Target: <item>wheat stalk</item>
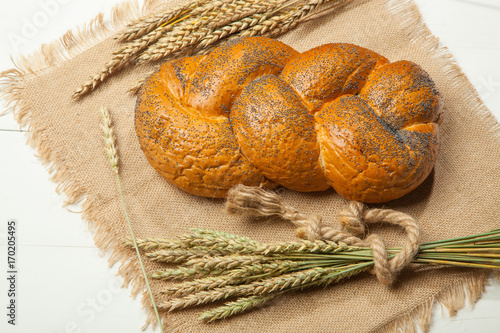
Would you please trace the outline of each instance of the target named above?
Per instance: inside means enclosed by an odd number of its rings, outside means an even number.
[[[144,52],[138,60],[139,63],[154,61],[195,44],[198,40],[210,32],[212,28],[217,27],[226,22],[231,22],[241,17],[247,16],[252,12],[261,12],[266,10],[269,6],[263,4],[259,5],[252,1],[219,0],[208,4],[204,6],[196,8],[186,16],[190,19],[183,20],[185,23],[180,25],[172,31],[172,33],[159,39],[154,46]],[[164,49],[162,53],[161,49]]]
[[[163,34],[173,29],[173,23],[178,23],[167,20],[165,25],[160,25],[146,34],[141,35],[132,40],[113,52],[113,57],[100,71],[93,75],[79,88],[73,93],[73,98],[77,98],[93,90],[101,83],[107,79],[111,75],[128,64],[131,61],[141,52],[147,49],[151,45],[162,39]],[[214,7],[214,4],[210,4],[208,8],[204,7],[194,9],[195,14],[203,14]],[[199,26],[186,24],[186,26],[190,27],[194,30]],[[182,17],[179,21],[183,21]]]
[[[162,323],[158,312],[156,303],[152,293],[147,274],[145,270],[136,240],[130,221],[124,200],[121,182],[119,174],[118,160],[118,151],[116,147],[116,141],[113,130],[111,118],[108,109],[105,107],[101,107],[100,112],[101,112],[102,120],[101,128],[103,131],[103,135],[106,154],[107,154],[113,171],[115,172],[117,180],[119,192],[121,199],[122,205],[132,240],[132,244],[135,250],[146,284],[147,288],[156,316],[158,322],[160,326],[162,333],[164,332]]]
[[[262,281],[258,281],[242,285],[230,285],[205,291],[205,290],[181,297],[162,301],[158,304],[159,308],[170,311],[183,308],[205,304],[237,296],[263,295],[275,292],[307,286],[311,286],[325,283],[322,279],[332,272],[339,273],[340,270],[333,268],[314,267],[303,271],[294,272],[266,279]],[[339,279],[340,273],[335,276]]]
[[[172,241],[150,239],[138,242],[145,249],[153,249],[152,254],[170,250],[168,259],[173,262],[184,262],[183,266],[155,272],[152,277],[159,279],[189,279],[186,281],[168,286],[161,292],[166,298],[157,304],[162,309],[170,311],[231,298],[237,299],[213,310],[202,313],[201,319],[211,321],[228,317],[255,307],[282,293],[317,286],[326,286],[368,270],[374,266],[374,255],[371,248],[351,246],[341,243],[318,241],[302,241],[285,243],[269,244],[258,242],[251,239],[224,232],[219,232],[206,229],[190,229],[190,233]],[[413,259],[413,263],[440,265],[500,269],[500,228],[486,233],[442,241],[421,244],[417,256]],[[389,259],[400,252],[402,248],[387,248],[387,255]],[[155,250],[166,246],[171,249]]]
[[[263,1],[253,0],[197,0],[144,17],[129,24],[116,38],[126,44],[114,51],[112,59],[106,63],[103,68],[94,74],[77,89],[73,92],[73,98],[78,98],[90,92],[121,69],[132,64],[138,65],[159,60],[169,56],[179,56],[195,54],[206,54],[222,40],[232,37],[266,36],[275,37],[290,30],[319,7],[328,2],[334,2],[338,5],[350,2],[354,0],[267,0]],[[129,91],[133,93],[137,93],[144,79],[137,82]]]

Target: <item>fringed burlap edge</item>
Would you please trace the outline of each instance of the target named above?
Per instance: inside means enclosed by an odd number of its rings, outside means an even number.
[[[6,100],[17,122],[23,127],[28,125],[27,143],[37,151],[42,162],[48,169],[51,180],[57,183],[57,193],[66,195],[66,204],[82,203],[82,218],[89,222],[89,229],[93,232],[96,245],[108,259],[110,266],[120,263],[119,273],[124,279],[123,287],[131,286],[131,293],[134,297],[143,292],[142,302],[147,314],[145,327],[151,325],[156,326],[157,322],[145,286],[140,267],[134,253],[115,240],[110,228],[90,199],[86,197],[86,190],[84,184],[79,183],[66,165],[63,151],[54,146],[45,134],[45,129],[32,116],[35,111],[23,95],[25,81],[28,76],[34,75],[54,66],[58,66],[116,33],[131,20],[149,13],[160,4],[162,0],[146,0],[141,9],[136,0],[131,0],[117,5],[111,10],[109,27],[104,22],[104,14],[101,13],[88,23],[74,30],[70,30],[57,40],[41,46],[39,50],[28,56],[17,58],[14,69],[0,73],[1,98]],[[386,4],[389,10],[400,18],[400,22],[412,40],[418,43],[442,65],[454,88],[461,92],[465,97],[471,111],[476,113],[489,127],[496,141],[500,139],[500,126],[495,118],[489,111],[446,47],[441,46],[437,37],[433,36],[423,21],[417,7],[412,0],[387,0]],[[464,307],[467,300],[472,303],[480,299],[489,281],[485,273],[448,287],[408,312],[397,314],[375,330],[377,332],[416,332],[418,326],[425,332],[429,327],[434,304],[439,303],[448,310],[451,316]],[[165,326],[169,326],[168,315],[162,314],[162,320]],[[495,278],[500,280],[500,274],[495,274]]]

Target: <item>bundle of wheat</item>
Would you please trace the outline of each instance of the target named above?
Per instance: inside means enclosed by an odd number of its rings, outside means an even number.
[[[175,57],[209,52],[218,42],[230,38],[260,36],[277,37],[293,28],[323,4],[330,3],[329,9],[343,5],[354,0],[215,0],[196,0],[143,17],[129,24],[116,38],[124,44],[114,52],[112,59],[99,71],[93,75],[80,87],[74,91],[73,97],[78,98],[92,91],[101,83],[121,69],[130,65],[139,65],[159,60],[169,56]],[[130,91],[136,92],[144,80],[140,80]]]

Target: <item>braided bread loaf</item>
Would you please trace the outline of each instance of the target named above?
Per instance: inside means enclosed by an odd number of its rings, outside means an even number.
[[[181,58],[167,62],[145,82],[139,94],[136,107],[135,124],[141,147],[152,166],[169,182],[190,193],[210,197],[224,197],[229,189],[236,184],[272,187],[278,184],[297,191],[320,191],[332,187],[345,198],[370,203],[386,202],[400,197],[417,187],[429,174],[436,160],[442,105],[441,99],[430,76],[417,65],[408,61],[391,62],[374,52],[352,44],[328,44],[300,53],[281,42],[261,37],[231,40],[207,55]]]

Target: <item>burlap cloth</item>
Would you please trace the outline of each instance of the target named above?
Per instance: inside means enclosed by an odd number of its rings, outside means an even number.
[[[121,244],[129,234],[118,196],[116,179],[103,150],[99,106],[108,106],[114,121],[120,157],[120,170],[129,212],[137,237],[175,237],[191,227],[205,227],[245,235],[260,241],[274,242],[294,239],[293,226],[278,220],[259,222],[243,217],[228,216],[223,209],[224,200],[196,197],[175,188],[162,179],[148,163],[140,150],[134,129],[134,97],[126,93],[129,87],[151,69],[147,66],[123,71],[101,86],[93,93],[77,102],[71,99],[72,91],[104,65],[117,45],[111,34],[140,13],[137,5],[128,3],[115,8],[110,30],[103,27],[102,16],[77,31],[69,32],[60,40],[45,46],[38,53],[19,62],[18,69],[3,74],[3,83],[9,99],[15,104],[15,115],[19,123],[30,125],[29,141],[37,150],[69,202],[82,201],[83,216],[94,228],[96,245],[110,256],[111,262],[121,264],[121,273],[137,293],[145,289],[134,252]],[[422,228],[422,241],[431,241],[487,231],[499,227],[500,159],[499,128],[494,118],[482,103],[474,89],[449,54],[423,24],[417,8],[411,1],[372,0],[355,2],[342,10],[308,21],[280,39],[301,52],[327,42],[349,42],[374,50],[394,61],[404,59],[416,62],[430,73],[443,97],[445,110],[438,161],[432,174],[419,188],[401,199],[384,205],[409,214],[418,220]],[[403,272],[393,287],[382,286],[372,275],[365,274],[331,287],[287,294],[272,301],[268,305],[237,317],[212,324],[204,324],[196,318],[205,307],[163,314],[166,331],[201,332],[363,332],[401,328],[412,332],[417,321],[425,328],[429,321],[433,303],[438,300],[453,312],[462,307],[467,293],[473,301],[480,297],[488,273],[481,270],[422,267],[414,266]],[[336,223],[336,212],[347,203],[332,190],[321,193],[305,194],[282,189],[285,201],[305,214],[320,214],[330,223]],[[402,232],[390,228],[383,233],[395,245],[401,240]],[[147,321],[154,322],[148,297],[142,297],[148,312]],[[160,299],[161,282],[152,281],[155,298]],[[152,11],[159,4],[149,1],[142,10]],[[160,267],[145,259],[148,273]]]

